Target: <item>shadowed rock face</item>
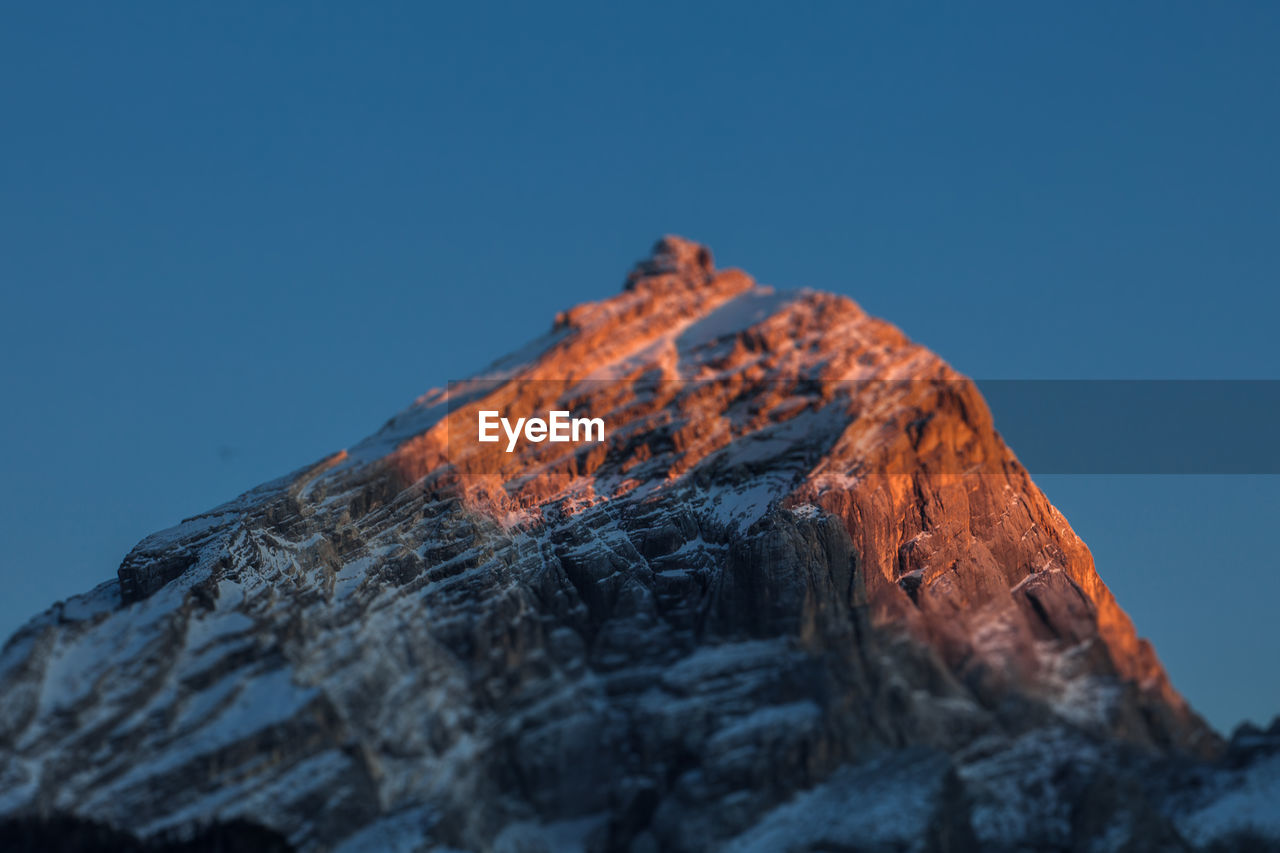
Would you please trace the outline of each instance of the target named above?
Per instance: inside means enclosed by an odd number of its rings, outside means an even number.
[[[244,819],[277,830],[303,849],[592,849],[677,850],[1062,848],[1157,849],[1210,843],[1237,827],[1217,814],[1230,781],[1207,763],[1223,746],[1181,698],[1094,570],[1088,551],[1001,441],[977,389],[934,355],[840,296],[765,289],[738,270],[716,271],[707,248],[669,236],[630,274],[621,295],[560,313],[550,333],[474,378],[426,395],[361,444],[139,543],[111,582],[42,614],[11,639],[0,658],[0,813],[77,815],[146,836],[216,820]],[[603,443],[499,445],[470,442],[479,409],[531,414],[562,408],[609,423]],[[1231,773],[1265,775],[1274,755],[1235,752]],[[1172,769],[1197,780],[1194,793],[1164,784]]]

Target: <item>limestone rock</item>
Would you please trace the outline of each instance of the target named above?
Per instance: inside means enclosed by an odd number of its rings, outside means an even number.
[[[776,292],[737,270],[716,270],[707,248],[669,236],[631,273],[622,294],[561,313],[549,334],[470,379],[428,393],[360,444],[141,542],[110,581],[35,618],[0,653],[0,814],[84,818],[147,838],[220,820],[258,823],[305,849],[529,850],[1117,849],[1211,845],[1237,829],[1233,784],[1280,791],[1272,752],[1229,750],[1183,700],[1096,572],[1088,550],[1003,443],[974,384],[847,298],[809,291]],[[604,442],[500,445],[468,441],[480,409],[530,413],[565,409],[609,423]]]

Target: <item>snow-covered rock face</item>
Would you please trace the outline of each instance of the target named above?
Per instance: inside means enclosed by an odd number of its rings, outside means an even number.
[[[777,293],[736,270],[716,271],[705,247],[666,237],[614,298],[562,312],[550,333],[471,379],[428,394],[361,444],[139,543],[112,581],[31,621],[0,654],[0,813],[70,813],[147,834],[238,816],[279,830],[304,849],[988,849],[1016,845],[1119,849],[1137,838],[1211,843],[1233,801],[1202,795],[1173,819],[1159,768],[1178,766],[1193,776],[1222,745],[1178,695],[1094,570],[1087,550],[1002,443],[975,388],[929,352],[843,298],[815,292]],[[605,417],[611,429],[604,443],[504,447],[459,441],[478,409],[517,406]],[[1242,760],[1232,772],[1256,787],[1276,777]],[[1229,779],[1202,789],[1244,799]]]

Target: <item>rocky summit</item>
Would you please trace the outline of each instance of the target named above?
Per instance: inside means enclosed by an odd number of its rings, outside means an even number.
[[[626,278],[621,294],[560,313],[548,333],[474,377],[427,393],[363,442],[141,541],[109,581],[36,617],[6,643],[0,662],[0,813],[32,838],[56,837],[60,821],[145,845],[196,839],[227,825],[300,850],[653,851],[863,851],[1272,849],[1280,834],[1280,729],[1243,731],[1227,744],[1190,709],[1095,570],[1089,551],[1004,444],[976,387],[937,356],[840,295],[769,289],[737,269],[718,270],[707,247],[668,236]],[[588,441],[471,442],[479,412],[559,412],[600,419],[606,430]]]

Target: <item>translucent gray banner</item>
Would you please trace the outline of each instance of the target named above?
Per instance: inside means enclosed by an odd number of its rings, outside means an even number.
[[[471,380],[449,384],[445,456],[463,471],[512,474],[528,464],[551,464],[558,458],[580,457],[568,469],[579,471],[612,461],[620,464],[697,446],[709,455],[769,438],[803,447],[803,458],[818,458],[853,434],[866,434],[868,452],[864,473],[905,473],[933,448],[931,460],[958,473],[979,473],[1001,463],[989,453],[975,466],[972,446],[952,454],[936,444],[958,439],[944,427],[955,418],[990,434],[973,386],[987,402],[995,429],[1032,474],[1280,474],[1280,446],[1275,429],[1280,420],[1280,380],[977,380],[936,379],[831,381],[810,378],[742,377],[673,380],[647,375],[615,380]],[[545,421],[536,430],[515,435],[498,424],[499,419]],[[599,431],[583,421],[578,430],[575,419],[600,419]]]
[[[986,380],[976,382],[988,403],[996,427],[1024,465],[1034,474],[1280,474],[1280,380]]]

